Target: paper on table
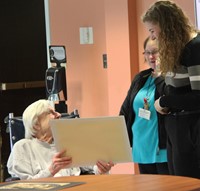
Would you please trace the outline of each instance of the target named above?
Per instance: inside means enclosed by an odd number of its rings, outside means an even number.
[[[132,156],[126,126],[125,121],[123,116],[118,116],[114,117],[108,117],[86,118],[62,119],[55,119],[50,121],[51,126],[56,148],[59,151],[66,148],[67,155],[72,156],[72,163],[71,167],[84,166],[92,165],[96,164],[97,160],[111,161],[117,163],[132,162]]]
[[[17,190],[32,191],[57,191],[66,188],[77,186],[83,184],[85,184],[85,182],[46,182],[38,181],[40,182],[32,181],[34,182],[28,181],[25,182],[21,181],[10,181],[12,182],[1,183],[0,186],[0,190],[13,191]]]

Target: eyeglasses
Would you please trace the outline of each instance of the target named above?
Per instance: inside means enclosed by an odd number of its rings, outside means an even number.
[[[158,53],[158,50],[155,50],[151,51],[144,51],[143,54],[149,56],[150,55],[154,55]]]

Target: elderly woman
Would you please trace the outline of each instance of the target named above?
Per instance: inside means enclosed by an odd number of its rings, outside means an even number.
[[[51,103],[47,100],[38,100],[30,105],[26,108],[23,114],[23,121],[25,129],[25,139],[22,139],[15,144],[8,159],[7,166],[9,174],[13,177],[18,177],[21,179],[33,179],[56,176],[69,176],[73,175],[77,176],[87,172],[91,174],[102,174],[106,173],[110,170],[113,165],[112,162],[97,161],[96,166],[86,167],[69,168],[70,164],[71,164],[73,159],[71,157],[67,156],[67,152],[64,150],[60,152],[57,152],[54,144],[51,129],[49,125],[50,119],[55,119],[62,116],[51,107]]]

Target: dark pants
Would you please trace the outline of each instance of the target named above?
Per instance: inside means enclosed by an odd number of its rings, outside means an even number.
[[[175,175],[192,177],[196,178],[200,178],[200,113],[196,113],[184,115],[179,113],[180,114],[166,116],[166,130],[168,135],[167,146],[168,163],[170,174]]]
[[[143,174],[167,174],[165,175],[169,174],[168,167],[168,165],[165,161],[164,163],[160,163],[144,164],[138,164],[140,173]]]

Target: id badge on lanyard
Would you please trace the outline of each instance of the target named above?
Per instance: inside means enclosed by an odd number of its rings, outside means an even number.
[[[139,108],[139,112],[138,116],[145,119],[150,120],[151,112],[149,110],[149,106],[148,99],[144,98],[144,108]]]

